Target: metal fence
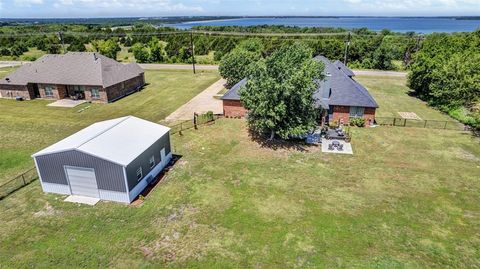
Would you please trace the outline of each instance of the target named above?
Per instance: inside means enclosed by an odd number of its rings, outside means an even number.
[[[6,197],[12,193],[29,184],[37,179],[38,179],[37,171],[36,171],[35,167],[33,167],[24,172],[17,176],[0,185],[0,200],[4,199]]]
[[[391,117],[376,117],[375,120],[378,125],[398,126],[403,127],[431,128],[432,129],[442,129],[463,131],[468,130],[468,127],[459,122],[453,121],[429,120],[424,120],[410,119]]]

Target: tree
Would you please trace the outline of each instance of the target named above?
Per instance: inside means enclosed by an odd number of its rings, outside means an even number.
[[[249,70],[251,69],[251,65],[257,61],[261,58],[260,52],[256,51],[249,51],[242,47],[238,47],[223,57],[220,63],[219,70],[221,76],[227,80],[227,85],[232,86],[234,85],[244,78],[249,75]]]
[[[103,55],[110,58],[115,59],[117,58],[117,54],[121,49],[117,41],[118,40],[111,38],[113,39],[103,40],[95,40],[92,44],[96,51],[100,52]]]
[[[80,40],[74,40],[68,47],[68,49],[69,51],[82,52],[86,51],[86,48],[84,43]]]
[[[160,41],[157,37],[153,37],[151,41],[148,44],[148,45],[150,49],[150,62],[163,62],[166,57],[165,47],[165,43]]]
[[[270,134],[270,141],[276,135],[284,139],[292,135],[303,135],[315,126],[318,113],[313,95],[318,87],[316,81],[323,78],[323,65],[312,58],[312,51],[303,45],[296,43],[290,46],[283,46],[266,59],[258,61],[253,67],[246,86],[239,91],[242,103],[249,112],[247,118],[250,129],[256,134]]]
[[[150,54],[148,48],[145,47],[143,43],[136,43],[131,47],[131,51],[132,51],[134,56],[137,61],[138,62],[142,63],[146,63],[148,62],[150,58]]]

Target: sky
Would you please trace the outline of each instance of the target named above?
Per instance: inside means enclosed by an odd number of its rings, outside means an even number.
[[[44,18],[101,17],[122,17],[129,16],[133,17],[144,16],[219,16],[223,15],[230,16],[278,16],[282,15],[303,16],[339,16],[343,15],[372,16],[471,16],[480,15],[480,0],[315,0],[225,0],[0,0],[0,18]]]

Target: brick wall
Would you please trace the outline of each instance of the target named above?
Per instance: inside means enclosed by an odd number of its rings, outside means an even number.
[[[39,93],[41,98],[46,99],[62,99],[67,98],[67,92],[66,87],[65,85],[49,84],[38,84]],[[45,88],[48,86],[52,87],[53,96],[46,96],[45,92]]]
[[[348,124],[350,115],[350,107],[348,106],[334,106],[333,109],[333,118],[331,118],[329,123],[332,124],[337,124],[339,123]],[[373,124],[375,119],[375,113],[376,109],[374,108],[365,108],[364,110],[364,114],[363,118],[365,119],[365,125],[368,126]]]
[[[140,74],[139,76],[133,78],[117,84],[110,86],[105,89],[108,98],[108,102],[114,101],[123,97],[135,91],[139,88],[145,84],[144,74]]]
[[[231,117],[236,118],[241,117],[245,117],[247,111],[243,106],[239,100],[223,100],[223,106],[224,116],[227,117]]]
[[[9,98],[13,99],[19,96],[26,100],[34,99],[33,88],[29,87],[25,85],[15,85],[3,84],[1,85],[0,86],[0,97],[3,98]]]

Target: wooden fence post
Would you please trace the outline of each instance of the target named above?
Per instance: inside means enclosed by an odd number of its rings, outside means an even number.
[[[198,130],[197,121],[198,114],[195,112],[194,113],[194,121],[193,119],[194,123],[194,129],[197,130]]]
[[[182,135],[183,123],[180,123],[180,126],[179,135]]]
[[[427,120],[425,120],[424,123],[424,128],[426,128],[427,124]]]
[[[23,173],[22,176],[23,185],[26,185],[24,175]]]
[[[404,123],[403,127],[406,127],[407,119],[404,119]]]
[[[445,121],[444,129],[446,129],[448,122],[449,121]]]

